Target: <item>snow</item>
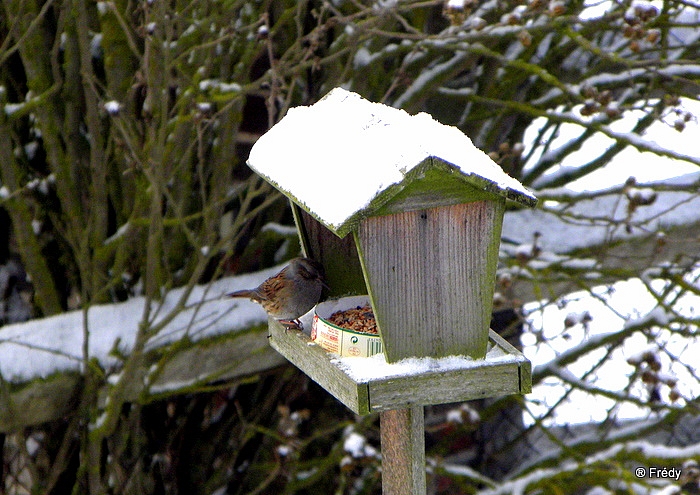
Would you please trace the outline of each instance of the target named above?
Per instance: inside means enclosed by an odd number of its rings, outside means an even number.
[[[484,29],[488,24],[488,22],[484,19],[480,17],[476,16],[470,16],[470,17],[467,22],[467,25],[471,28],[478,31]]]
[[[200,81],[199,86],[200,91],[207,91],[215,89],[223,93],[238,92],[242,90],[241,84],[233,83],[226,83],[222,82],[217,79],[207,79]]]
[[[118,228],[116,232],[111,236],[104,241],[104,245],[107,245],[125,236],[130,228],[130,224],[127,222]]]
[[[296,478],[299,480],[305,480],[310,478],[315,475],[318,471],[318,467],[312,467],[311,469],[305,470],[301,470],[296,472]],[[229,493],[227,490],[225,493]]]
[[[379,11],[381,10],[394,8],[397,4],[399,0],[378,0],[372,6],[373,10]]]
[[[528,486],[539,481],[554,478],[569,473],[576,473],[584,466],[589,466],[608,462],[617,463],[620,458],[631,457],[637,458],[641,456],[646,458],[675,460],[694,457],[700,455],[700,445],[693,445],[686,447],[669,447],[653,444],[643,441],[631,441],[615,444],[606,449],[576,461],[572,460],[558,460],[556,467],[533,470],[517,478],[505,481],[496,487],[479,491],[477,495],[513,495],[529,493]]]
[[[118,101],[112,100],[107,102],[104,105],[105,110],[111,115],[113,116],[118,115],[121,109],[121,105]]]
[[[425,69],[415,78],[407,89],[399,96],[394,100],[394,105],[398,108],[408,105],[410,101],[420,94],[424,94],[427,88],[432,87],[436,81],[444,77],[444,74],[450,74],[467,58],[467,54],[463,51],[455,51],[454,55],[448,60],[444,62],[435,64],[429,68]]]
[[[467,356],[449,356],[441,358],[406,358],[393,363],[388,363],[383,353],[377,354],[367,358],[343,357],[334,358],[331,362],[355,381],[359,383],[383,379],[401,377],[431,373],[438,373],[468,368],[474,368],[491,365],[497,363],[519,362],[523,359],[515,355],[508,354],[498,347],[492,347],[487,353],[486,358],[482,360],[475,360]]]
[[[28,437],[25,444],[27,452],[30,456],[35,456],[42,446],[45,440],[45,436],[39,433],[32,436]]]
[[[210,113],[213,109],[213,104],[209,102],[200,102],[196,104],[198,111],[202,113]]]
[[[360,70],[373,62],[377,59],[382,59],[392,52],[394,52],[398,49],[398,45],[391,43],[386,45],[380,50],[372,54],[365,46],[358,49],[353,59],[353,67],[358,70]]]
[[[463,423],[463,419],[461,410],[457,409],[452,409],[447,412],[445,418],[446,421],[452,423],[459,424]]]
[[[93,59],[102,59],[102,40],[103,36],[102,33],[95,33],[90,42],[90,52]]]
[[[692,77],[700,74],[700,64],[678,64],[660,68],[651,75],[645,68],[633,68],[614,73],[596,73],[574,84],[569,85],[564,88],[553,88],[543,95],[532,102],[533,105],[544,105],[562,96],[565,91],[569,94],[580,94],[583,88],[588,87],[606,86],[609,85],[614,86],[637,80],[642,77],[656,77],[656,75],[664,77]]]
[[[49,190],[49,186],[48,179],[42,179],[37,178],[27,181],[26,188],[30,190],[37,190],[44,195],[48,194]]]
[[[26,157],[30,160],[33,160],[36,156],[36,154],[39,148],[39,143],[36,141],[32,141],[24,145],[24,149]]]
[[[23,103],[19,103],[15,104],[7,103],[9,104],[5,104],[4,109],[5,113],[8,117],[11,116],[17,112],[21,111],[24,107],[25,106]]]
[[[669,485],[657,491],[653,492],[653,495],[673,495],[682,494],[683,492],[680,487],[679,487],[675,485]]]
[[[458,476],[466,477],[480,482],[487,486],[494,486],[495,484],[493,481],[474,469],[464,465],[454,464],[443,464],[442,467],[447,473]]]
[[[479,412],[474,409],[467,403],[462,403],[457,407],[447,411],[445,417],[446,421],[457,424],[461,424],[465,422],[465,420],[472,424],[476,424],[481,420]]]
[[[657,325],[664,326],[668,325],[671,320],[672,320],[673,316],[668,314],[667,310],[662,306],[658,306],[647,314],[640,318],[635,319],[631,319],[625,322],[624,327],[626,329],[634,327],[642,327],[647,326],[652,323]]]
[[[570,198],[581,198],[562,212],[542,209],[524,209],[505,213],[502,234],[504,241],[501,246],[502,251],[511,255],[528,243],[539,233],[538,245],[543,250],[559,254],[570,253],[578,249],[592,247],[615,241],[647,236],[652,232],[700,223],[700,196],[691,192],[682,190],[684,186],[690,189],[700,183],[700,172],[666,180],[639,185],[640,189],[657,192],[656,200],[652,204],[639,206],[635,211],[631,219],[634,225],[630,233],[623,227],[628,215],[627,200],[619,200],[623,189],[619,188],[599,192],[585,200],[585,193],[565,189],[539,190],[538,195],[542,201],[557,198],[564,200]]]
[[[283,225],[278,223],[270,222],[266,224],[261,228],[261,232],[273,232],[281,236],[287,237],[288,236],[296,236],[298,233],[296,226]]]
[[[278,445],[276,449],[277,454],[283,457],[285,457],[289,455],[293,452],[293,448],[291,446],[287,445]]]
[[[250,154],[248,164],[257,172],[308,209],[315,216],[332,229],[337,229],[368,206],[382,192],[394,185],[402,182],[411,170],[431,157],[438,157],[466,176],[481,176],[504,193],[524,196],[534,201],[534,196],[517,181],[507,175],[484,153],[475,147],[469,138],[456,128],[441,124],[425,113],[412,116],[404,111],[362,99],[359,95],[337,88],[312,107],[298,107],[291,109],[283,119],[257,141]]]
[[[535,256],[536,252],[536,246],[530,243],[526,243],[520,245],[516,247],[514,253],[517,258],[522,258],[526,259]]]
[[[653,202],[656,198],[657,194],[653,189],[632,187],[627,190],[626,193],[629,199],[634,201],[640,204],[649,204]]]
[[[38,377],[46,377],[56,372],[82,369],[82,355],[84,316],[82,311],[73,311],[51,317],[3,326],[0,338],[0,374],[7,382],[20,383]],[[260,306],[247,300],[235,300],[221,297],[226,293],[235,290],[254,287],[270,276],[278,272],[283,266],[277,266],[260,272],[222,279],[206,286],[196,286],[188,298],[186,309],[180,313],[149,341],[147,350],[166,345],[186,336],[196,341],[207,337],[246,329],[267,322],[267,316]],[[118,367],[120,361],[111,353],[116,347],[123,353],[128,353],[133,346],[144,309],[145,297],[137,297],[122,303],[92,306],[87,313],[87,328],[89,335],[89,354],[98,360],[104,368]],[[183,293],[183,288],[169,291],[161,301],[152,301],[153,325],[169,317],[170,311],[177,311],[177,304]]]
[[[591,295],[587,292],[571,293],[542,308],[539,303],[526,304],[524,310],[532,333],[527,330],[522,336],[523,352],[532,363],[533,391],[527,398],[529,414],[524,417],[526,424],[532,424],[532,418],[541,418],[545,424],[573,424],[605,421],[614,406],[614,418],[619,419],[646,417],[650,412],[638,402],[645,401],[648,394],[642,383],[634,379],[635,368],[647,367],[654,360],[656,378],[665,384],[661,389],[662,398],[671,397],[671,387],[678,387],[674,392],[679,398],[664,405],[670,409],[682,408],[691,397],[697,397],[700,389],[695,373],[700,346],[695,340],[673,330],[673,321],[693,317],[698,302],[689,296],[675,300],[672,315],[657,306],[666,285],[660,280],[649,280],[644,284],[638,279],[614,283],[612,287],[593,288]],[[592,319],[587,325],[566,326],[565,314],[583,315],[586,311]],[[688,277],[690,283],[696,279],[692,275]],[[556,405],[555,413],[549,410]]]
[[[363,436],[352,430],[346,437],[343,444],[344,450],[350,454],[353,458],[372,457],[377,457],[378,453],[375,448],[367,443],[367,439]]]
[[[599,486],[596,486],[587,491],[585,495],[614,495],[613,492]]]

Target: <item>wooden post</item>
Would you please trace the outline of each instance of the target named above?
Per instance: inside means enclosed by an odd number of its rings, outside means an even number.
[[[380,413],[381,446],[382,460],[382,494],[387,495],[404,495],[408,494],[419,495],[426,493],[425,449],[424,430],[424,412],[422,404],[403,409],[390,410]]]

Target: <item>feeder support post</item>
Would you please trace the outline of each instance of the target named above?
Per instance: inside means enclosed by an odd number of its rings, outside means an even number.
[[[380,413],[381,446],[382,458],[382,495],[404,495],[408,494],[421,495],[426,493],[425,445],[424,434],[424,410],[422,405],[414,405],[404,409],[389,410]]]

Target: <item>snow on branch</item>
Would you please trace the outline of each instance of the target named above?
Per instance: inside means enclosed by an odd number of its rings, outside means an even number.
[[[700,196],[692,192],[700,180],[700,172],[665,181],[637,185],[636,188],[656,192],[656,199],[650,204],[637,206],[630,218],[628,210],[629,197],[625,195],[625,186],[594,192],[576,192],[561,188],[537,191],[544,208],[509,212],[504,216],[503,237],[507,244],[517,245],[528,243],[536,235],[540,235],[540,246],[542,250],[560,254],[572,253],[584,249],[593,250],[603,245],[621,241],[627,242],[633,239],[653,237],[656,232],[663,231],[668,234],[676,228],[689,228],[700,223]],[[631,229],[622,228],[625,222],[630,222]],[[550,201],[559,203],[551,206]]]
[[[650,81],[660,77],[669,78],[697,78],[700,74],[700,64],[680,61],[666,67],[639,67],[627,69],[617,73],[600,73],[585,78],[574,84],[567,85],[565,89],[554,87],[545,94],[531,102],[534,106],[543,106],[557,101],[563,94],[580,94],[583,88],[590,87],[615,87],[626,86],[643,81]]]
[[[700,444],[693,445],[686,447],[671,447],[654,444],[644,441],[632,441],[614,445],[604,450],[588,456],[577,461],[573,460],[561,461],[557,467],[536,469],[523,475],[505,482],[494,488],[490,488],[477,492],[478,495],[508,495],[530,493],[534,487],[542,483],[552,484],[557,478],[574,475],[583,467],[590,471],[597,465],[634,459],[642,458],[651,463],[661,461],[682,461],[700,456]]]
[[[610,126],[600,123],[588,122],[583,118],[572,112],[563,112],[552,109],[545,111],[547,118],[562,122],[577,124],[583,127],[592,127],[596,130],[604,135],[617,141],[634,147],[640,151],[647,151],[657,155],[684,161],[695,164],[700,165],[700,156],[688,155],[671,150],[631,132],[620,132],[613,130]]]

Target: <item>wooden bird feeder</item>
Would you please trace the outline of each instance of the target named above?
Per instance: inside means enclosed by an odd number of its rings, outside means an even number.
[[[295,108],[255,143],[248,161],[249,166],[291,200],[305,253],[324,264],[332,296],[369,294],[388,364],[407,358],[437,359],[464,355],[464,366],[443,370],[431,379],[421,378],[421,388],[435,391],[429,380],[449,380],[439,401],[456,401],[471,398],[524,392],[530,389],[529,362],[517,351],[495,335],[489,352],[489,330],[502,221],[507,201],[533,207],[537,199],[482,152],[458,129],[438,123],[425,113],[412,116],[403,111],[362,99],[359,95],[337,88],[313,106]],[[372,379],[360,380],[343,371],[324,350],[314,349],[304,335],[285,334],[272,322],[270,344],[359,414],[395,407],[391,400],[373,404]],[[415,386],[415,379],[392,378],[393,394]],[[425,389],[425,398],[414,392],[408,402],[427,404],[436,399]],[[476,368],[483,381],[472,376]],[[495,381],[488,378],[491,373],[501,378]]]
[[[425,113],[412,116],[404,111],[362,99],[359,95],[337,88],[313,106],[295,108],[255,143],[247,164],[291,200],[305,253],[325,265],[331,296],[369,294],[382,341],[386,361],[391,364],[409,357],[434,359],[465,355],[464,366],[443,370],[432,378],[451,382],[438,399],[435,388],[421,378],[424,398],[413,393],[409,403],[427,404],[530,391],[530,362],[503,340],[491,338],[492,349],[499,349],[489,364],[489,332],[501,229],[506,201],[532,207],[538,201],[525,187],[509,176],[458,129],[441,124]],[[360,379],[342,371],[331,355],[313,347],[303,334],[291,337],[271,322],[271,345],[359,414],[396,407],[391,401],[373,402],[380,397],[369,391],[381,379]],[[415,378],[392,378],[394,396],[403,388],[415,389]],[[483,380],[472,379],[476,368]]]

